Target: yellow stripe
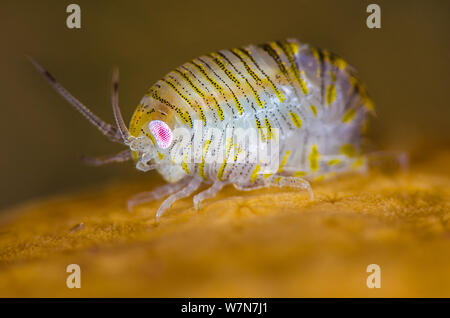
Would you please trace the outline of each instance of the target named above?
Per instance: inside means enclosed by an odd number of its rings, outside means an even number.
[[[364,158],[363,156],[359,156],[352,164],[352,168],[355,168],[356,169],[360,167],[364,164]]]
[[[364,105],[368,110],[373,111],[374,109],[374,104],[372,100],[368,95],[367,91],[364,85],[362,84],[358,84],[359,86],[359,91],[361,96],[362,102],[363,100]]]
[[[336,165],[342,162],[341,161],[340,159],[333,159],[329,161],[328,160],[328,165],[331,166]]]
[[[336,80],[336,74],[334,72],[330,71],[330,76],[333,82],[337,81]]]
[[[182,165],[181,165],[184,171],[188,174],[190,174],[189,168],[187,164],[187,160],[186,162],[188,154],[189,153],[186,153],[183,158],[182,163]]]
[[[261,124],[258,118],[256,116],[255,119],[256,127],[260,135],[261,141],[265,141],[266,139],[266,137],[261,125]]]
[[[358,80],[355,76],[351,75],[349,78],[349,81],[352,87],[355,88],[357,86],[358,86],[359,81]]]
[[[169,102],[161,97],[156,90],[154,91],[153,91],[151,96],[155,99],[166,105],[177,112],[177,113],[185,124],[189,124],[189,125],[192,129],[192,120],[188,112],[187,111],[184,113],[177,107],[173,105]]]
[[[313,181],[318,182],[323,181],[326,177],[326,175],[322,175],[315,177],[313,180]]]
[[[203,153],[206,157],[207,152],[209,148],[209,146],[211,142],[211,140],[207,140],[206,139],[205,144],[203,148]]]
[[[218,54],[229,63],[242,78],[246,81],[247,85],[250,89],[252,92],[257,103],[259,107],[264,108],[265,106],[261,100],[260,99],[257,93],[244,75],[242,75],[239,71],[233,64],[223,53],[219,52],[216,54]],[[235,53],[231,52],[232,53],[235,55]]]
[[[319,78],[321,74],[321,60],[320,55],[317,49],[313,47],[311,47],[311,52],[313,55],[316,61],[318,68],[317,66],[317,71],[316,75],[318,79]]]
[[[330,84],[327,88],[326,97],[327,104],[330,105],[336,98],[336,91],[335,86],[334,84]]]
[[[265,106],[262,101],[261,101],[259,96],[258,94],[252,86],[248,81],[249,80],[245,79],[248,86],[252,92],[253,94],[257,104],[260,108],[264,108]]]
[[[366,108],[371,111],[374,111],[374,104],[371,98],[368,96],[367,91],[364,85],[360,83],[358,79],[355,76],[351,75],[349,79],[349,81],[351,85],[359,94]]]
[[[214,80],[208,75],[204,67],[198,64],[193,61],[190,61],[189,63],[196,67],[199,71],[207,80],[209,82],[214,86],[214,88],[220,91],[223,91],[223,88]]]
[[[151,140],[154,145],[156,145],[156,141],[153,136],[153,135],[148,132],[144,131],[141,127],[142,134],[143,132],[147,137],[148,138]]]
[[[224,120],[224,116],[223,111],[217,100],[214,96],[212,96],[216,110],[219,116],[220,121],[223,121]]]
[[[235,143],[234,145],[235,153],[234,157],[234,161],[237,161],[239,154],[243,152],[242,148],[240,147]]]
[[[236,86],[240,87],[241,83],[240,82],[234,74],[230,70],[226,68],[225,63],[220,59],[220,55],[219,55],[215,53],[211,53],[210,55],[216,65],[218,65],[221,70],[226,74],[228,78],[236,84]]]
[[[269,42],[271,43],[259,45],[261,46],[258,46],[267,53],[276,63],[281,72],[286,78],[289,83],[293,88],[297,95],[296,88],[293,84],[289,75],[288,69],[286,68],[286,64],[281,58],[279,50],[279,47],[276,42]]]
[[[331,61],[330,56],[331,56],[330,52],[326,50],[322,50],[322,54],[323,54],[324,61],[331,63]]]
[[[290,154],[290,152],[288,149],[283,157],[282,161],[279,166],[278,171],[278,173],[281,173],[282,172],[285,165]]]
[[[190,100],[176,88],[175,84],[168,80],[164,79],[162,80],[170,86],[171,86],[174,91],[192,108],[194,108]],[[206,118],[203,111],[202,107],[199,105],[198,104],[199,117],[202,121],[203,122],[203,126],[206,126]]]
[[[206,155],[208,151],[211,141],[212,140],[206,140],[203,149],[202,161],[199,165],[199,170],[198,168],[199,174],[204,180],[207,180],[207,178],[204,172],[205,160]]]
[[[194,90],[194,91],[202,97],[205,97],[205,95],[191,80],[185,73],[180,71],[181,70],[176,69],[175,71],[185,79],[188,83]]]
[[[255,182],[258,176],[258,172],[259,172],[261,168],[259,164],[257,164],[254,169],[250,177],[250,181],[251,183]]]
[[[175,84],[168,80],[167,79],[163,79],[163,81],[169,85],[190,107],[194,108],[193,107],[191,101],[183,94],[176,88]]]
[[[310,167],[312,171],[317,171],[319,168],[319,153],[317,147],[318,146],[314,144],[311,149],[311,150],[310,154],[308,158],[310,163]]]
[[[220,181],[222,181],[224,171],[227,165],[227,162],[229,154],[231,150],[232,144],[232,137],[229,137],[226,142],[226,154],[224,160],[224,161],[219,169],[218,174],[217,176]]]
[[[292,48],[284,42],[277,42],[277,43],[283,51],[288,59],[290,64],[290,68],[296,79],[300,85],[302,91],[305,95],[308,93],[308,89],[305,81],[301,78],[299,69],[298,68],[296,63],[295,62],[295,55],[293,51],[292,53]],[[302,70],[301,74],[305,77],[305,74],[303,70]]]
[[[272,131],[272,127],[267,117],[266,116],[264,120],[265,122],[265,126],[267,130],[267,138],[270,140],[273,135]]]
[[[300,129],[302,125],[302,121],[300,117],[295,113],[290,111],[289,113],[292,121],[296,127]]]
[[[334,65],[340,69],[341,70],[342,70],[346,69],[347,65],[347,62],[341,58],[340,57],[336,57],[333,62],[333,66]]]
[[[356,110],[352,108],[351,108],[343,115],[342,119],[342,123],[346,123],[351,122],[354,118],[356,114]]]
[[[356,151],[355,147],[351,144],[345,144],[341,146],[340,150],[342,154],[347,155],[345,156],[352,158],[350,157],[355,157],[356,153]]]
[[[366,108],[370,111],[374,111],[374,103],[372,99],[366,96],[367,97],[363,99],[364,104]]]
[[[223,89],[220,85],[207,75],[206,70],[202,66],[197,64],[193,61],[192,61],[188,63],[190,63],[196,67],[205,77],[215,88],[222,92],[224,90]],[[220,121],[224,121],[224,117],[223,110],[215,97],[211,94],[212,100],[213,98],[215,108],[219,117]]]
[[[144,106],[143,104],[139,104],[136,109],[135,113],[133,115],[130,125],[130,134],[135,137],[137,137],[140,132],[141,127],[147,122],[149,121],[151,114],[155,112],[154,108],[148,110],[149,106]]]
[[[280,180],[281,182],[282,177],[280,176],[278,177],[277,177],[274,179],[272,180],[276,183],[279,184]]]
[[[215,53],[211,53],[210,56],[213,60],[219,67],[228,77],[228,78],[236,84],[239,88],[241,83],[239,81],[230,70],[227,69],[224,62],[220,59],[220,55],[219,55]],[[239,115],[242,115],[243,111],[241,104],[236,96],[232,90],[230,88],[230,91],[232,95],[235,102],[235,105],[239,113]]]
[[[271,46],[275,43],[270,43],[268,44],[264,44],[260,46],[276,63],[278,66],[281,72],[287,77],[288,77],[288,72],[283,62],[277,52],[275,48]]]
[[[239,113],[239,115],[242,115],[243,111],[243,109],[241,105],[241,104],[236,96],[233,91],[230,90],[232,94],[233,98],[235,102],[235,105]]]
[[[317,109],[315,105],[310,105],[311,110],[313,113],[314,117],[318,116],[317,115]]]
[[[294,174],[295,177],[302,177],[307,175],[307,172],[303,171],[296,171]]]
[[[245,49],[238,49],[241,51],[248,57],[257,68],[265,77],[271,86],[274,92],[282,104],[285,100],[285,98],[282,92],[277,89],[275,85],[269,77],[264,71],[264,70],[260,68],[260,67],[251,54],[250,51],[249,51]]]
[[[205,98],[205,94],[195,85],[185,73],[180,71],[181,70],[176,69],[175,72],[177,72],[191,87],[197,94],[203,98]],[[199,116],[202,121],[204,126],[206,126],[206,117],[204,113],[203,108],[198,103]]]
[[[241,55],[241,54],[238,49],[233,49],[231,50],[234,55],[238,57],[244,66],[246,70],[254,80],[258,83],[262,82],[262,81],[258,76],[251,68]]]
[[[306,76],[304,70],[300,71],[301,77],[299,77],[299,81],[302,91],[305,95],[308,94],[309,91],[305,80],[303,78],[307,77]]]
[[[290,48],[293,54],[296,55],[299,51],[299,45],[297,43],[293,42],[286,41],[287,44]]]
[[[341,70],[343,70],[346,68],[347,64],[344,60],[337,55],[329,52],[327,51],[325,51],[326,57],[329,62],[334,66]]]

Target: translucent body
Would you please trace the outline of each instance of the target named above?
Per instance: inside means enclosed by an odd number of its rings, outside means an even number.
[[[201,179],[205,183],[231,183],[241,189],[250,189],[274,184],[286,177],[297,177],[309,180],[326,177],[336,173],[364,167],[364,158],[361,153],[361,136],[368,112],[372,109],[372,104],[365,91],[346,62],[334,55],[313,48],[296,40],[291,39],[259,45],[250,45],[240,49],[224,50],[197,58],[177,68],[155,84],[143,98],[131,121],[130,132],[133,136],[150,139],[150,147],[136,153],[138,160],[143,157],[155,167],[168,182],[176,182],[188,176]],[[226,129],[252,128],[261,132],[262,138],[270,139],[270,132],[277,127],[279,134],[279,166],[276,172],[266,173],[259,163],[239,160],[249,155],[252,149],[223,134],[209,138],[205,135],[195,137],[194,121],[200,121],[204,127],[214,127],[225,133]],[[152,120],[163,120],[174,130],[181,127],[185,128],[191,141],[196,137],[202,139],[198,146],[203,149],[203,155],[235,151],[234,160],[207,162],[192,162],[185,160],[174,163],[172,151],[178,141],[166,149],[158,148],[147,127]],[[193,143],[184,145],[183,153],[191,152]],[[146,163],[141,160],[140,168],[145,171]]]

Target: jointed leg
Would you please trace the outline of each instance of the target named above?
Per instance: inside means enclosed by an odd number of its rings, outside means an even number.
[[[224,182],[216,181],[211,187],[204,191],[194,196],[193,200],[195,209],[198,210],[199,208],[200,203],[206,199],[211,198],[217,195],[218,192],[223,188],[225,184]]]
[[[250,191],[259,189],[264,188],[267,186],[264,184],[246,185],[239,184],[235,183],[233,183],[233,185],[237,190],[242,191]]]
[[[311,187],[309,182],[306,180],[300,177],[288,177],[282,176],[274,175],[269,178],[265,180],[265,185],[268,186],[275,186],[282,187],[286,186],[291,187],[307,190],[312,201],[314,199],[314,195]]]
[[[313,192],[309,182],[307,180],[300,177],[292,177],[280,176],[275,174],[268,178],[260,181],[261,182],[251,185],[233,184],[236,189],[243,191],[248,191],[255,190],[267,187],[277,186],[278,187],[282,187],[286,186],[291,187],[307,190],[312,201],[314,198]]]
[[[81,160],[87,164],[94,166],[98,166],[111,163],[117,163],[124,162],[132,159],[131,151],[128,149],[119,153],[111,155],[104,156],[99,158],[90,157],[82,155]]]
[[[185,197],[189,196],[198,189],[198,188],[202,182],[202,180],[198,178],[193,178],[186,187],[185,187],[179,191],[171,195],[163,201],[156,214],[156,220],[160,219],[159,218],[164,212],[166,210],[176,201]]]
[[[137,205],[153,201],[158,200],[179,190],[187,184],[190,178],[185,178],[175,183],[171,184],[171,183],[161,186],[151,191],[143,192],[136,195],[129,199],[127,204],[129,212],[132,212],[132,209]]]

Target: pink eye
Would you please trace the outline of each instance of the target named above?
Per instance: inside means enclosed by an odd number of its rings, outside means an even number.
[[[149,123],[149,129],[152,134],[154,137],[157,143],[160,148],[164,149],[169,147],[172,141],[173,135],[172,137],[172,132],[170,128],[165,122],[158,120],[154,120]]]

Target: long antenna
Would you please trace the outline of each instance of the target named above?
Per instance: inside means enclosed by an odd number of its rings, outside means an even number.
[[[117,68],[114,68],[113,73],[112,85],[112,89],[111,102],[115,121],[124,143],[127,144],[130,142],[130,135],[128,130],[125,124],[118,104],[119,102],[118,88],[119,82],[119,72]]]
[[[111,163],[119,163],[127,161],[132,159],[132,154],[130,150],[131,149],[127,149],[123,151],[112,155],[109,155],[98,158],[86,156],[85,155],[81,156],[82,161],[83,161],[87,164],[94,166],[99,166]]]
[[[111,141],[120,143],[124,144],[123,138],[117,128],[106,122],[102,120],[96,115],[86,106],[83,104],[70,93],[60,84],[56,80],[52,75],[32,58],[28,56],[26,56],[34,66],[58,93],[78,111],[90,122],[103,134],[108,137]]]

